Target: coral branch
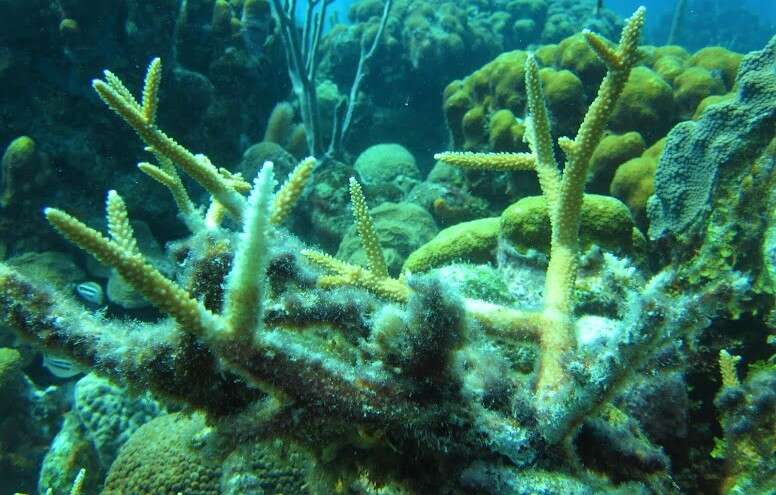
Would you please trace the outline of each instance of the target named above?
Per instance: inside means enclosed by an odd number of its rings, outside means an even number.
[[[483,169],[497,171],[518,171],[533,170],[535,167],[535,160],[533,155],[528,153],[482,153],[460,152],[446,152],[434,154],[434,159],[442,161],[448,164],[464,168],[477,169]]]
[[[367,256],[369,270],[376,276],[382,278],[388,278],[388,271],[380,244],[374,229],[374,223],[369,213],[361,186],[354,177],[350,177],[349,183],[354,219],[362,244]]]
[[[152,60],[148,67],[144,82],[142,100],[142,108],[144,117],[146,122],[151,125],[155,125],[158,103],[158,94],[161,82],[162,71],[161,60],[157,57]]]
[[[592,151],[601,139],[607,121],[636,61],[639,38],[644,21],[645,9],[640,7],[626,23],[616,52],[610,49],[600,37],[587,33],[586,37],[591,46],[609,68],[574,140],[563,138],[558,143],[568,157],[562,174],[554,155],[549,117],[544,98],[536,58],[529,54],[525,62],[525,82],[530,116],[527,135],[533,154],[473,154],[443,153],[435,156],[448,163],[469,168],[517,169],[530,163],[536,171],[543,194],[548,205],[551,231],[550,257],[545,279],[544,305],[540,318],[542,330],[540,336],[541,349],[537,385],[539,415],[547,418],[553,415],[544,409],[556,405],[570,380],[563,368],[563,356],[574,350],[576,345],[573,310],[574,286],[578,270],[579,232],[583,194]]]
[[[152,87],[144,88],[143,94],[147,96],[147,101],[143,100],[146,107],[141,107],[118,78],[111,73],[106,72],[106,81],[94,80],[92,85],[102,100],[128,124],[153,151],[167,158],[182,169],[220,202],[234,218],[241,220],[246,200],[228,184],[209,161],[194,155],[160,130],[150,118],[154,117],[156,105],[155,101],[161,70],[156,58],[149,67],[149,74],[145,82]]]
[[[266,161],[255,181],[253,190],[248,200],[248,209],[245,218],[242,241],[238,246],[234,258],[232,269],[227,280],[224,311],[231,340],[252,341],[254,332],[261,332],[263,328],[263,309],[265,297],[265,276],[268,256],[270,207],[272,203],[274,180],[272,163]]]
[[[201,212],[197,210],[190,198],[180,178],[169,160],[163,159],[161,168],[146,162],[142,162],[138,164],[138,169],[159,183],[168,188],[181,214],[183,221],[192,233],[197,233],[205,228],[205,223]],[[165,167],[164,163],[168,163],[169,167]]]
[[[528,55],[525,64],[525,80],[527,101],[530,113],[529,128],[527,133],[529,143],[536,158],[536,170],[542,192],[551,211],[557,207],[557,198],[561,180],[557,162],[554,155],[549,117],[542,90],[537,64],[533,55]],[[551,224],[555,221],[551,214],[550,218]]]
[[[157,394],[208,412],[216,416],[230,414],[242,409],[262,395],[259,390],[248,387],[244,381],[221,369],[210,350],[172,325],[170,320],[140,329],[87,312],[68,297],[48,288],[41,287],[0,262],[0,308],[4,323],[24,338],[52,352],[68,356],[86,367],[91,367],[110,377],[119,383],[127,382],[139,384]]]
[[[127,251],[123,246],[106,238],[96,231],[62,211],[52,208],[46,208],[45,215],[50,224],[67,239],[94,256],[97,260],[106,265],[115,268],[128,283],[162,311],[170,315],[185,329],[196,334],[202,334],[206,328],[202,318],[212,319],[212,314],[200,303],[146,262],[140,254]]]
[[[110,234],[112,239],[123,251],[129,255],[139,255],[140,252],[135,239],[133,229],[129,221],[126,206],[123,200],[114,189],[108,192],[106,204],[106,217]]]
[[[273,225],[277,225],[281,224],[291,211],[298,200],[307,182],[311,175],[317,160],[313,157],[307,157],[299,163],[289,175],[286,181],[277,192],[275,195],[270,221]]]
[[[362,288],[388,299],[399,302],[406,302],[412,292],[403,281],[384,276],[382,277],[362,267],[350,264],[314,250],[303,250],[301,254],[312,263],[328,272],[334,273],[332,275],[322,276],[319,280],[319,284],[323,287],[334,287],[348,285]]]

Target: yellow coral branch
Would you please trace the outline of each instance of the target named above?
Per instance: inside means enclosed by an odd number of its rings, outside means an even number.
[[[739,381],[736,368],[738,363],[742,358],[739,356],[729,354],[727,350],[721,349],[719,353],[719,365],[722,383],[722,388],[735,387],[740,386],[740,381]]]
[[[113,267],[130,285],[141,293],[144,297],[161,311],[170,315],[186,330],[201,335],[205,330],[203,317],[214,316],[196,300],[190,297],[184,290],[168,279],[152,266],[146,262],[141,255],[128,252],[119,244],[106,238],[101,234],[61,210],[47,207],[44,212],[49,223],[62,235],[71,242],[90,254],[103,264]]]
[[[313,250],[303,250],[302,255],[311,263],[333,274],[320,277],[319,283],[322,287],[353,286],[365,289],[381,297],[403,303],[407,302],[411,293],[410,288],[401,280],[388,277],[381,277],[360,266],[350,264],[323,253]]]
[[[245,180],[240,173],[231,173],[228,169],[221,167],[218,170],[219,174],[228,182],[233,189],[240,193],[249,193],[252,189],[251,184]]]
[[[108,70],[104,70],[103,73],[105,81],[111,88],[115,92],[129,105],[135,109],[138,112],[142,113],[142,107],[121,80],[121,79],[112,72]]]
[[[434,155],[434,159],[439,160],[451,165],[463,168],[476,169],[484,169],[498,171],[522,171],[533,170],[535,166],[535,159],[533,155],[529,153],[483,153],[461,152],[443,152]]]
[[[218,228],[222,223],[225,217],[227,212],[223,205],[219,202],[214,199],[212,199],[210,204],[206,212],[205,217],[205,224],[208,229]]]
[[[79,495],[83,492],[83,488],[85,481],[86,470],[82,468],[77,474],[72,486],[70,493],[70,495]]]
[[[312,173],[317,160],[313,157],[307,157],[299,163],[289,175],[286,181],[276,193],[271,215],[270,222],[274,225],[278,225],[284,221],[295,205]]]
[[[509,336],[513,338],[534,341],[539,340],[543,321],[540,313],[518,310],[474,299],[463,299],[467,315],[475,319],[487,333],[495,334],[499,336]]]
[[[154,152],[167,158],[182,169],[220,202],[234,218],[241,220],[246,200],[220,175],[215,167],[204,157],[196,156],[160,130],[149,118],[153,112],[144,110],[131,95],[121,81],[113,74],[106,71],[106,81],[94,80],[92,84],[101,99],[129,125],[147,145],[153,148]],[[158,76],[147,77],[147,84],[158,84]],[[149,93],[150,99],[155,90],[145,88],[143,94]],[[155,73],[153,61],[149,70]],[[149,108],[156,106],[148,101]],[[112,74],[108,79],[107,74]]]
[[[152,60],[148,67],[144,82],[142,100],[142,108],[144,117],[147,123],[151,125],[155,124],[158,105],[158,94],[161,82],[162,69],[161,60],[157,57]]]
[[[529,144],[536,158],[536,170],[542,192],[546,199],[550,211],[555,210],[561,181],[557,162],[554,155],[549,115],[546,107],[538,66],[533,55],[529,54],[525,62],[525,77],[526,93],[530,118],[527,132]],[[550,219],[552,225],[553,219],[551,214]]]
[[[618,68],[610,67],[600,86],[596,97],[589,108],[578,131],[575,141],[575,153],[572,161],[572,169],[564,169],[564,176],[569,175],[567,188],[574,188],[580,179],[584,182],[586,175],[586,169],[592,152],[599,141],[609,118],[629,76],[631,69],[635,63],[638,55],[638,45],[646,11],[642,6],[626,21],[617,50]]]
[[[615,48],[612,48],[607,40],[600,36],[588,30],[584,30],[583,35],[591,48],[604,63],[612,70],[622,70],[623,68],[622,61]]]
[[[558,138],[558,146],[563,152],[566,157],[569,158],[573,156],[575,148],[575,144],[573,140],[565,136],[563,136]]]
[[[106,203],[106,216],[109,230],[112,240],[125,252],[130,255],[140,254],[134,235],[133,229],[129,221],[125,203],[121,197],[115,190],[109,190]]]
[[[565,141],[563,146],[568,158],[562,176],[556,207],[550,210],[551,224],[551,241],[550,258],[546,275],[543,313],[548,330],[542,333],[541,345],[542,349],[537,388],[540,395],[555,392],[566,379],[561,364],[563,354],[574,348],[576,342],[573,323],[573,290],[578,268],[578,238],[583,194],[592,153],[602,136],[609,117],[635,63],[640,33],[644,23],[645,9],[641,6],[627,21],[622,33],[617,56],[620,61],[621,69],[610,68],[600,86],[596,97],[588,109],[573,144]]]
[[[592,48],[607,65],[609,69],[601,84],[596,97],[588,109],[575,139],[561,138],[558,143],[568,159],[561,174],[554,154],[549,115],[544,98],[538,65],[533,54],[526,58],[524,70],[529,116],[526,120],[526,136],[533,154],[509,154],[439,153],[435,158],[457,166],[503,170],[535,169],[548,206],[551,230],[550,258],[546,274],[543,310],[535,320],[541,322],[541,350],[537,386],[537,396],[542,403],[554,403],[548,396],[560,391],[562,385],[568,381],[561,364],[563,355],[574,348],[576,343],[573,315],[573,290],[578,268],[578,239],[583,193],[592,152],[602,137],[607,121],[623,89],[638,55],[638,44],[646,10],[642,7],[637,10],[626,23],[616,51],[597,35],[585,32],[585,37]]]
[[[147,162],[142,162],[138,164],[139,170],[164,186],[168,188],[178,208],[183,215],[190,215],[194,213],[195,209],[194,205],[179,178],[152,164]]]
[[[354,219],[362,245],[366,253],[369,271],[378,277],[383,278],[388,278],[388,270],[381,247],[374,228],[374,222],[369,213],[365,198],[361,187],[354,177],[350,177],[349,183]]]

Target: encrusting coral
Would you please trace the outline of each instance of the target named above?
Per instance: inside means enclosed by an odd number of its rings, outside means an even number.
[[[645,12],[642,7],[628,20],[617,48],[588,31],[583,36],[609,69],[575,139],[562,138],[559,143],[567,158],[562,173],[555,157],[539,71],[533,55],[526,58],[524,71],[530,114],[527,127],[531,154],[443,154],[439,157],[455,165],[536,171],[549,214],[550,250],[544,286],[532,288],[544,298],[540,308],[502,305],[465,296],[441,271],[390,277],[359,182],[349,181],[353,210],[368,261],[367,269],[307,248],[278,226],[313,172],[313,159],[303,161],[280,192],[274,193],[273,165],[266,162],[252,185],[177,144],[155,124],[160,61],[151,62],[140,103],[110,71],[93,85],[103,100],[135,130],[161,165],[140,168],[170,189],[192,235],[174,246],[180,269],[172,281],[147,263],[134,241],[125,206],[117,192],[107,194],[108,238],[58,209],[46,208],[47,220],[68,239],[113,269],[169,318],[155,323],[118,322],[88,311],[0,263],[0,307],[4,323],[37,344],[70,357],[110,377],[205,413],[223,447],[278,437],[301,446],[316,457],[316,483],[321,493],[335,493],[362,482],[419,493],[487,494],[675,492],[665,456],[613,402],[633,374],[659,366],[650,362],[657,352],[668,354],[708,323],[708,296],[702,292],[672,294],[674,271],[669,267],[649,279],[626,260],[607,253],[597,256],[601,285],[617,289],[579,307],[574,303],[580,265],[580,222],[589,163],[635,60]],[[208,215],[192,203],[177,174],[180,168],[213,196]],[[630,462],[625,478],[608,466],[585,464],[584,451],[600,452],[600,458],[626,456]],[[228,227],[242,225],[238,234]]]

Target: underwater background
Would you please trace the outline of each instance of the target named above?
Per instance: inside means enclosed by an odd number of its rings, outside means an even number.
[[[0,0],[0,494],[368,495],[776,494],[776,4],[771,0],[205,0]]]

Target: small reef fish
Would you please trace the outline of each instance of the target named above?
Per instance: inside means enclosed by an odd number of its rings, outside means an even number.
[[[84,300],[95,305],[102,305],[104,302],[104,292],[101,285],[92,281],[88,281],[76,285],[75,292]]]
[[[71,378],[86,371],[83,367],[68,359],[51,355],[47,353],[44,353],[43,360],[43,366],[47,368],[54,376],[64,379]]]
[[[603,8],[603,0],[596,0],[595,7],[594,5],[593,11],[593,15],[595,16],[599,16],[602,8]]]

